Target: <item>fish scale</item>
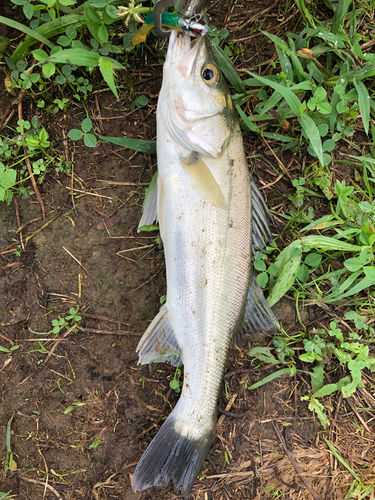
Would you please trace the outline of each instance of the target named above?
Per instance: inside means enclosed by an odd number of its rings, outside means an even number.
[[[149,193],[140,225],[153,223],[157,212],[166,260],[167,294],[166,302],[143,336],[138,346],[139,362],[143,364],[155,361],[169,361],[175,366],[184,364],[184,381],[179,401],[141,458],[135,470],[133,484],[135,491],[155,486],[165,486],[171,480],[187,499],[211,444],[216,424],[217,405],[228,351],[233,338],[244,333],[277,330],[277,322],[253,276],[251,261],[253,240],[262,249],[271,239],[268,223],[270,216],[262,198],[249,174],[243,146],[243,139],[227,86],[214,60],[208,37],[202,37],[193,42],[189,36],[172,32],[163,73],[163,82],[157,109],[157,136],[158,178],[153,188],[158,193]]]

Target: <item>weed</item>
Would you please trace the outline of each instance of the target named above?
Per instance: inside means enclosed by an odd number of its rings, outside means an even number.
[[[331,321],[329,330],[321,329],[314,329],[309,333],[300,333],[292,339],[284,332],[279,333],[272,341],[277,358],[272,353],[270,348],[256,347],[249,351],[249,356],[264,362],[276,365],[285,365],[289,367],[280,369],[249,387],[249,389],[254,389],[263,385],[282,375],[288,374],[292,376],[298,371],[310,374],[312,391],[300,399],[308,402],[309,409],[315,412],[324,428],[330,425],[325,408],[320,399],[337,391],[341,391],[344,398],[350,397],[359,387],[364,387],[363,376],[363,370],[368,369],[375,372],[375,358],[370,355],[369,344],[375,340],[375,330],[368,325],[358,332],[351,331],[345,334],[335,321]],[[324,384],[325,366],[332,363],[334,357],[341,366],[346,368],[349,374],[339,379],[336,383]],[[298,356],[299,361],[310,364],[310,371],[300,370],[297,366],[296,351],[292,346],[297,343],[302,343],[304,352]],[[353,311],[349,311],[346,319],[353,319],[358,324],[365,325],[364,319]]]
[[[16,498],[16,496],[15,495],[11,495],[11,492],[0,492],[0,500],[10,500]]]
[[[81,407],[85,406],[86,403],[81,401],[78,401],[74,402],[64,410],[63,414],[66,415],[76,410]]]
[[[14,416],[13,414],[12,416],[7,423],[6,432],[6,442],[7,454],[6,459],[4,465],[5,472],[9,470],[11,473],[15,467],[15,463],[13,459],[13,453],[11,447],[11,426]]]
[[[180,393],[181,392],[182,382],[180,379],[181,375],[181,369],[177,367],[173,378],[170,382],[170,386],[176,393]]]
[[[131,110],[133,110],[137,108],[137,107],[141,107],[147,105],[149,101],[149,100],[145,95],[141,95],[131,103]]]
[[[90,449],[94,449],[96,448],[101,444],[101,440],[99,439],[97,439],[93,441],[88,447],[89,451]]]
[[[93,126],[92,122],[90,118],[85,118],[80,125],[82,130],[76,129],[69,130],[68,137],[73,140],[79,140],[83,138],[84,142],[87,147],[96,147],[97,141],[95,135],[89,132],[92,130]]]
[[[83,319],[78,313],[78,309],[71,307],[69,310],[69,315],[63,317],[59,317],[52,320],[52,327],[53,327],[50,331],[46,332],[36,332],[28,328],[33,333],[39,335],[49,335],[52,333],[58,335],[63,329],[74,331],[78,329],[83,329],[78,323]]]
[[[63,159],[56,151],[52,149],[48,133],[41,125],[37,115],[34,115],[30,121],[21,119],[17,121],[17,125],[15,130],[9,129],[13,134],[13,138],[0,135],[0,154],[2,157],[0,164],[0,201],[5,201],[9,204],[12,200],[14,194],[19,194],[24,198],[34,193],[24,185],[31,178],[26,164],[26,160],[30,161],[32,173],[38,180],[40,184],[43,180],[45,175],[55,167],[55,172],[68,172],[70,169],[70,163],[66,163]]]
[[[15,345],[10,348],[9,349],[5,347],[1,346],[0,347],[0,352],[3,352],[9,355],[13,354],[20,346],[19,345]]]

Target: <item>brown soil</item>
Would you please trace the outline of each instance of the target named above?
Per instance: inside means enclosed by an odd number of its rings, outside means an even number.
[[[171,488],[135,493],[131,487],[131,476],[141,455],[178,399],[178,395],[168,387],[175,371],[169,364],[137,367],[136,347],[141,334],[159,310],[161,297],[166,292],[163,253],[154,242],[158,233],[138,235],[136,230],[141,214],[145,186],[152,178],[156,157],[102,144],[93,150],[66,140],[66,133],[81,122],[85,115],[82,105],[71,101],[68,113],[55,115],[41,114],[41,120],[53,141],[53,147],[73,161],[75,178],[49,173],[40,188],[46,210],[46,219],[42,220],[40,206],[35,196],[18,200],[19,222],[15,205],[0,204],[0,346],[20,345],[11,357],[0,351],[0,459],[5,462],[7,425],[12,417],[10,437],[15,463],[12,471],[0,471],[0,491],[9,492],[19,500],[56,499],[72,500],[107,499],[140,500],[169,500],[180,498]],[[229,415],[222,414],[213,444],[203,469],[202,479],[196,482],[192,498],[221,500],[287,498],[312,498],[300,476],[301,471],[323,499],[344,498],[352,479],[351,474],[334,459],[321,439],[319,423],[300,399],[311,388],[302,377],[282,377],[254,391],[245,388],[275,370],[273,366],[255,370],[247,356],[251,344],[231,349],[227,367],[227,376],[219,404],[222,409],[228,407]],[[133,93],[124,84],[119,103],[110,92],[101,92],[85,103],[95,124],[107,136],[127,136],[153,140],[155,136],[155,106],[161,82],[162,67],[150,43],[145,55],[134,58]],[[243,0],[236,0],[225,7],[219,3],[212,10],[212,23],[219,27],[228,27],[241,42],[242,53],[237,63],[239,67],[265,72],[274,53],[273,46],[249,24],[241,27],[243,21],[273,5],[267,0],[257,4]],[[336,425],[336,447],[355,471],[373,463],[374,447],[368,432],[355,426],[354,414],[335,414],[342,401],[328,400]],[[261,28],[282,35],[284,30],[292,30],[298,19],[294,5],[289,11],[275,5],[269,11]],[[70,307],[78,308],[83,317],[79,330],[62,330],[58,335],[35,333],[51,331],[51,319],[68,316]],[[274,308],[283,326],[290,332],[299,331],[294,302],[286,297]],[[292,191],[286,179],[263,191],[273,207],[285,201],[285,194]],[[275,175],[263,161],[251,160],[251,168],[260,185],[274,180]],[[275,163],[265,144],[255,135],[244,133],[248,155],[262,151]],[[311,306],[300,312],[304,324],[317,321],[320,310]],[[150,101],[147,107],[131,113],[130,104],[140,94],[148,95]],[[32,100],[25,97],[23,101],[24,119],[39,111]],[[97,230],[97,224],[117,215],[121,222],[107,230]],[[1,96],[3,113],[13,99],[4,89]],[[17,257],[14,250],[21,242],[21,237],[26,249]],[[294,159],[289,171],[299,171],[303,167]],[[286,154],[281,160],[287,165],[293,158]],[[292,453],[300,472],[291,461],[286,452]],[[274,428],[286,430],[281,440]],[[262,338],[260,342],[266,346],[270,339]],[[15,125],[17,112],[9,125]],[[356,434],[356,444],[349,438]],[[1,15],[13,16],[8,10]],[[100,81],[93,90],[101,89]],[[65,412],[73,404],[74,411]]]

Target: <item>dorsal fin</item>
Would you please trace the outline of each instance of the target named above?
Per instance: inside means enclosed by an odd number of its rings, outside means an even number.
[[[271,243],[273,238],[269,227],[269,223],[272,222],[272,217],[265,202],[263,197],[257,187],[250,173],[251,191],[251,202],[252,228],[251,235],[252,239],[251,252],[253,257],[256,250],[261,250]]]

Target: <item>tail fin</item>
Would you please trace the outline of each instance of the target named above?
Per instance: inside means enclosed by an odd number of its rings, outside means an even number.
[[[182,435],[175,427],[176,420],[175,418],[177,406],[164,423],[155,437],[148,447],[138,463],[133,478],[133,488],[137,491],[144,490],[152,486],[165,487],[171,479],[177,492],[182,488],[181,494],[187,500],[191,492],[197,476],[201,469],[202,464],[208,453],[213,437],[213,430],[201,438]]]

